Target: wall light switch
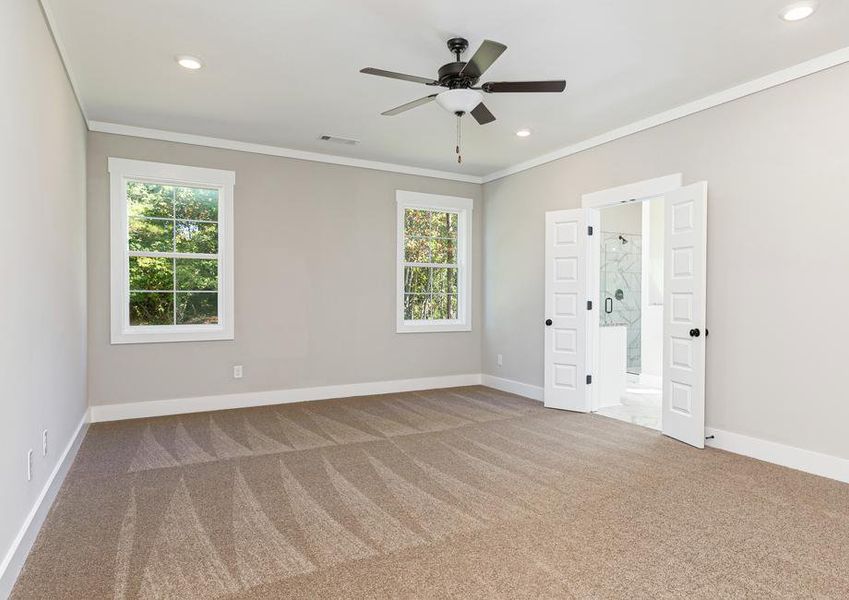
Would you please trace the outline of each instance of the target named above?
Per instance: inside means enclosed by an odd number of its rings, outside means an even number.
[[[502,366],[503,364],[503,356],[502,354],[498,354],[497,357],[497,364],[498,366]]]
[[[237,365],[233,367],[233,376],[235,379],[239,379],[243,377],[243,366],[241,365]]]

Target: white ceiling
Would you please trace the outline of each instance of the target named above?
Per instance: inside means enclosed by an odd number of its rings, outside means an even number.
[[[818,12],[808,20],[790,24],[778,19],[778,11],[791,0],[462,0],[144,0],[46,0],[88,119],[478,175],[485,175],[638,120],[846,46],[849,41],[849,0],[821,0]],[[484,37],[505,43],[509,48],[481,80],[567,79],[566,94],[492,94],[484,99],[498,120],[483,127],[464,117],[464,164],[458,167],[454,154],[455,118],[433,103],[394,117],[381,117],[379,112],[431,93],[435,88],[357,73],[365,65],[435,78],[437,67],[452,60],[444,41],[457,34],[471,40],[467,59]],[[176,66],[174,55],[199,55],[207,66],[193,73]],[[354,137],[363,141],[352,147],[318,141],[320,134]],[[513,133],[527,127],[534,133],[523,140]]]

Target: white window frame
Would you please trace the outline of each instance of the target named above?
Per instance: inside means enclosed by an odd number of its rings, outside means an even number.
[[[473,199],[396,190],[397,217],[396,294],[396,333],[453,332],[471,330],[472,310],[472,221]],[[458,233],[457,256],[458,280],[458,318],[437,320],[404,320],[404,307],[405,229],[405,212],[407,208],[416,209],[454,212],[458,214]]]
[[[229,340],[234,339],[233,211],[233,189],[235,182],[235,172],[231,171],[109,157],[108,162],[110,177],[111,335],[112,344]],[[218,323],[213,325],[177,325],[131,326],[129,319],[129,271],[127,182],[131,180],[172,185],[211,188],[218,190],[218,254],[214,255],[218,260]],[[179,253],[161,253],[167,258],[180,257]]]

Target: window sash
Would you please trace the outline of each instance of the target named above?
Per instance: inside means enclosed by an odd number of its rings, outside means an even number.
[[[412,239],[437,240],[444,240],[454,242],[455,246],[454,256],[456,260],[459,254],[460,236],[464,235],[462,222],[462,215],[463,211],[458,209],[414,207],[407,206],[402,209],[403,221],[403,234],[404,244],[406,250],[406,241]],[[407,234],[406,214],[407,210],[414,210],[445,214],[456,214],[458,219],[457,235],[449,237],[439,236],[431,236],[412,234]],[[406,324],[457,324],[461,322],[460,315],[462,310],[461,305],[460,282],[463,275],[463,269],[459,260],[449,263],[419,262],[409,262],[405,260],[402,266],[415,268],[417,267],[433,269],[438,268],[458,269],[458,291],[454,294],[445,293],[444,295],[456,295],[458,299],[458,317],[454,319],[403,319]],[[414,295],[424,295],[428,296],[443,295],[442,293],[427,292],[425,293],[407,292],[405,288],[403,291],[404,297]]]
[[[220,252],[216,254],[194,253],[165,252],[145,251],[128,251],[126,253],[127,259],[134,257],[161,258],[181,259],[179,258],[192,259],[219,260],[221,256]]]
[[[152,289],[132,289],[130,293],[160,293],[164,294],[185,293],[190,293],[199,294],[199,293],[216,294],[220,292],[217,290],[203,290],[181,289],[158,289],[160,290]]]
[[[129,217],[132,218],[146,220],[153,220],[173,222],[177,221],[195,223],[218,224],[219,221],[196,219],[173,217],[156,217],[141,215]],[[200,189],[199,187],[194,189]]]
[[[191,294],[195,293],[218,294],[215,313],[215,323],[191,324],[192,327],[218,329],[222,316],[223,304],[221,296],[221,280],[218,267],[220,262],[221,246],[221,226],[217,232],[217,253],[192,253],[176,251],[177,229],[176,222],[220,224],[218,220],[181,219],[177,217],[177,202],[175,196],[171,201],[171,215],[167,217],[131,216],[127,212],[127,221],[126,236],[127,240],[125,256],[126,272],[125,307],[127,312],[126,319],[127,328],[134,331],[140,327],[163,330],[186,325],[178,322],[178,294]],[[171,252],[129,250],[130,228],[130,219],[139,219],[174,223],[172,230],[172,247],[176,249]],[[133,257],[172,259],[172,289],[150,290],[133,289],[130,285],[130,264]],[[131,312],[132,306],[132,297],[133,293],[148,293],[171,294],[173,306],[171,318],[172,322],[168,324],[142,325],[132,324]],[[178,288],[176,263],[178,259],[216,260],[216,288],[212,290],[184,290]],[[168,186],[175,189],[179,186],[158,180],[143,180],[135,178],[124,178],[124,203],[129,208],[130,200],[129,190],[131,182]],[[220,189],[204,186],[183,184],[181,188],[214,190],[218,193],[220,202]]]
[[[460,264],[456,262],[454,263],[446,263],[404,262],[402,266],[407,267],[435,268],[460,269]]]
[[[221,322],[223,305],[221,292],[222,286],[220,274],[220,254],[176,253],[133,251],[128,250],[125,254],[126,272],[126,319],[127,327],[131,330],[137,330],[141,328],[161,330],[178,327],[218,328]],[[216,260],[216,288],[207,290],[182,289],[178,287],[176,262],[172,263],[172,279],[171,288],[154,290],[142,289],[133,289],[130,285],[130,260],[134,257],[164,258],[173,260],[186,259]],[[172,322],[168,324],[146,325],[132,325],[130,316],[131,296],[135,293],[147,293],[168,294],[172,296],[173,307]],[[212,324],[181,324],[177,322],[178,318],[177,305],[178,294],[217,294],[216,323]]]

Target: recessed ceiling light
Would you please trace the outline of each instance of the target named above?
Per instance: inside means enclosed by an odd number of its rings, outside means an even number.
[[[531,134],[530,130],[526,129],[521,129],[515,132],[518,137],[527,137]]]
[[[192,70],[197,70],[202,68],[203,64],[201,60],[195,57],[191,56],[184,56],[176,56],[175,59],[179,65],[187,69]]]
[[[792,22],[802,20],[812,15],[815,11],[817,7],[817,2],[810,0],[811,1],[796,2],[784,8],[780,13],[780,15],[783,20]]]

